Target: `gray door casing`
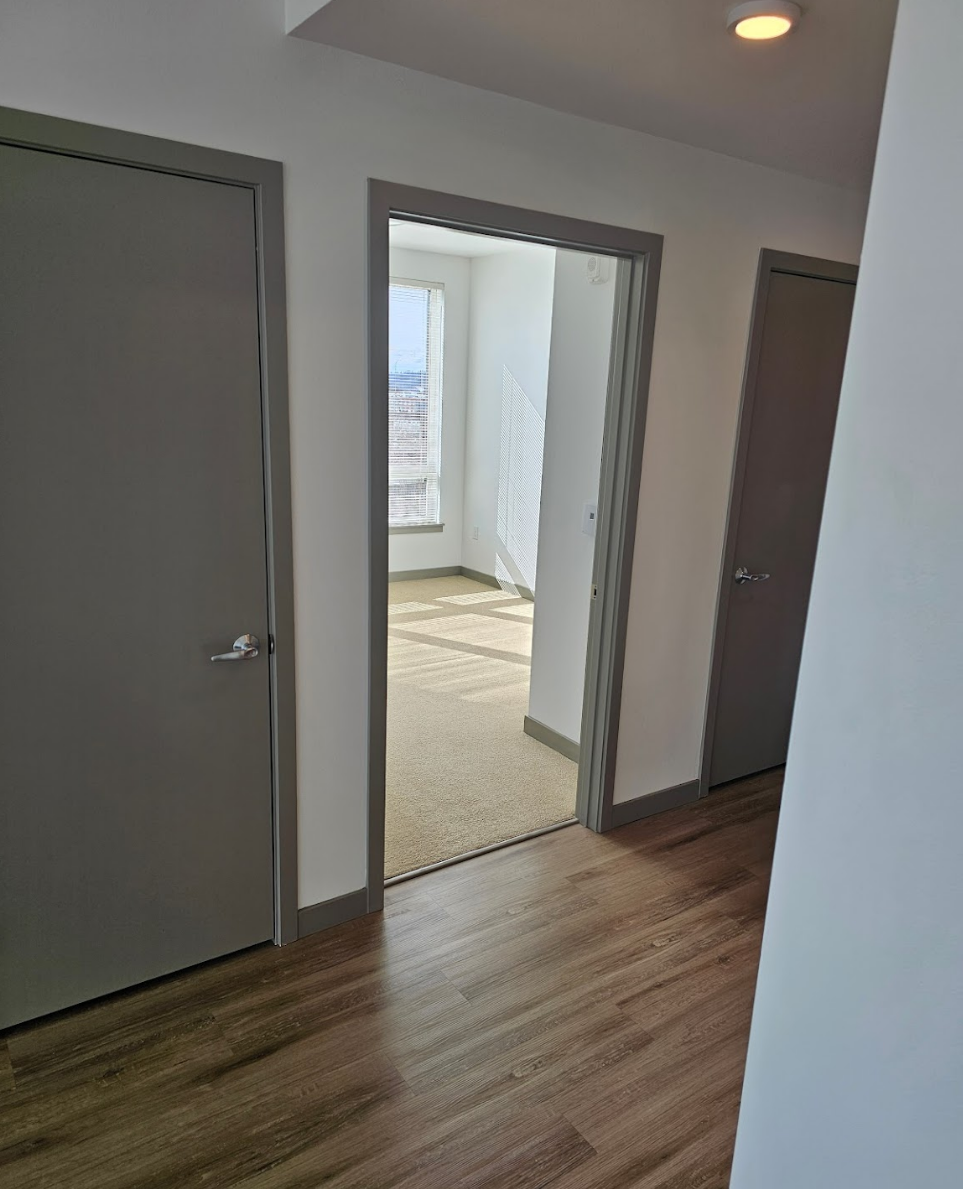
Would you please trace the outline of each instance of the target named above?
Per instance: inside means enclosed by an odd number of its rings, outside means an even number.
[[[370,612],[369,684],[368,855],[365,896],[368,911],[378,911],[384,904],[385,766],[387,686],[388,527],[386,514],[388,485],[387,434],[389,219],[395,218],[618,257],[616,312],[602,459],[591,609],[576,810],[579,822],[597,831],[611,830],[627,619],[645,424],[663,240],[660,235],[370,179],[369,183],[368,280],[369,584]]]
[[[13,112],[0,112],[0,378],[0,600],[8,634],[0,686],[0,947],[0,1027],[17,1023],[256,943],[289,938],[294,870],[280,865],[292,823],[278,777],[292,777],[293,723],[281,739],[276,726],[290,671],[291,635],[285,377],[275,338],[283,331],[283,307],[266,298],[280,278],[265,275],[264,185],[280,190],[279,169],[271,164]],[[244,631],[261,637],[262,655],[249,661],[211,664]],[[274,227],[271,254],[283,243]]]
[[[746,375],[715,642],[702,789],[785,763],[814,563],[848,339],[856,277],[856,267],[766,251],[762,254]],[[768,579],[737,584],[733,576],[739,566]]]

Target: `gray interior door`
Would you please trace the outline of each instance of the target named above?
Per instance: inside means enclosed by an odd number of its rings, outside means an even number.
[[[265,536],[254,200],[251,189],[24,148],[0,147],[0,606],[3,628],[0,701],[0,1027],[39,1015],[271,938],[273,931],[272,820]],[[241,633],[257,634],[264,646],[258,658],[213,664]]]
[[[751,416],[747,457],[736,536],[735,568],[770,577],[737,582],[734,571],[724,579],[732,583],[726,621],[710,771],[711,785],[735,779],[785,762],[818,537],[855,290],[853,283],[775,272],[770,277]]]

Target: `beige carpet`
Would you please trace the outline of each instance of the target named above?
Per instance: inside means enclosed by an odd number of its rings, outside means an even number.
[[[524,733],[522,724],[528,708],[533,603],[464,578],[452,577],[389,584],[388,716],[386,832],[386,878],[571,818],[574,813],[577,765]]]

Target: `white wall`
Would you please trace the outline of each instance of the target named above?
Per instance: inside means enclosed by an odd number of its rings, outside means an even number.
[[[4,0],[0,25],[0,103],[276,159],[285,163],[287,232],[296,609],[298,620],[300,903],[309,904],[359,888],[365,882],[366,680],[365,256],[366,180],[370,176],[662,233],[666,236],[628,640],[617,795],[624,799],[697,776],[733,441],[757,258],[761,246],[851,260],[859,255],[864,196],[682,145],[599,124],[283,36],[282,0]]]
[[[463,565],[487,575],[495,575],[498,550],[497,519],[504,369],[509,371],[537,412],[544,420],[550,344],[555,250],[547,248],[524,247],[472,260],[468,414],[466,439]]]
[[[806,635],[755,1009],[732,1185],[736,1189],[899,1189],[960,1184],[963,1161],[963,763],[960,742],[963,713],[963,349],[963,299],[955,261],[963,245],[963,13],[957,0],[902,0]]]
[[[583,533],[583,504],[597,501],[612,338],[615,291],[615,261],[608,262],[608,280],[600,284],[589,283],[585,254],[558,250],[556,260],[547,403],[545,448],[530,691],[529,715],[573,741],[579,741],[585,669],[595,537]]]
[[[464,490],[465,424],[466,413],[471,261],[464,257],[392,247],[388,256],[391,276],[400,279],[439,282],[445,285],[444,308],[440,517],[444,527],[441,532],[392,533],[389,538],[389,572],[461,566],[462,542],[462,510]]]

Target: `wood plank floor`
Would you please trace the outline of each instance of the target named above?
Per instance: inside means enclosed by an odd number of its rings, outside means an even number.
[[[238,1186],[248,1189],[543,1189],[724,1189],[728,1177],[781,781],[777,772],[731,786],[696,805],[598,836],[576,826],[389,888],[386,912],[281,948],[259,948],[0,1036],[0,1185],[5,1189],[145,1189]]]

